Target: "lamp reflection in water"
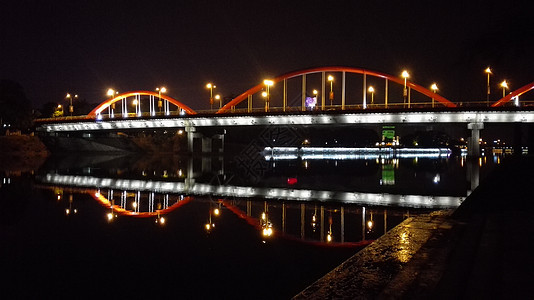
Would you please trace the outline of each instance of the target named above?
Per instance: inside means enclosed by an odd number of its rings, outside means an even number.
[[[312,227],[312,231],[315,232],[316,232],[317,226],[317,205],[315,205],[314,212],[314,214],[312,216],[312,224],[311,222]]]
[[[212,202],[210,200],[209,216],[208,221],[204,226],[207,232],[209,233],[215,228],[215,224],[213,221],[212,216],[218,217],[220,215],[221,211],[220,207],[221,205],[221,203],[219,202],[217,207],[213,208],[212,206]]]
[[[71,193],[69,196],[69,207],[65,209],[65,211],[66,215],[75,214],[78,212],[76,208],[73,208],[73,196]]]
[[[264,210],[261,215],[260,224],[262,231],[262,235],[265,237],[270,237],[274,234],[273,226],[269,219],[268,214],[268,206],[266,200],[264,203]]]
[[[367,233],[371,233],[373,231],[374,227],[373,214],[371,210],[370,212],[370,219],[371,220],[367,221]]]
[[[333,221],[332,216],[330,211],[329,220],[329,230],[326,237],[326,241],[329,243],[333,241],[333,237],[332,226]]]

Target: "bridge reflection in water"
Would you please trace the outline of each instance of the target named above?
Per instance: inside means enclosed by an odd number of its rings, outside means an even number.
[[[232,185],[224,181],[214,184],[212,179],[208,184],[188,177],[169,178],[168,173],[201,175],[190,170],[180,169],[175,172],[164,170],[162,178],[139,179],[121,178],[102,176],[60,174],[60,171],[49,172],[39,177],[40,183],[56,192],[58,199],[62,199],[64,194],[69,195],[69,206],[66,210],[67,214],[73,214],[73,195],[80,193],[88,194],[106,208],[105,217],[111,222],[120,217],[153,218],[156,224],[166,225],[168,215],[175,210],[193,203],[200,205],[205,213],[204,230],[209,233],[217,229],[220,216],[229,212],[237,216],[256,229],[265,241],[275,236],[304,242],[331,245],[360,246],[378,237],[410,215],[441,209],[449,209],[457,207],[467,195],[417,195],[376,192],[358,192],[333,190],[237,185]],[[399,167],[399,159],[391,160],[391,171],[387,160],[372,157],[372,161],[383,167],[377,171],[381,174],[380,184],[395,184],[393,169]],[[482,164],[481,160],[468,163],[462,158],[459,163],[468,167],[466,173],[470,178],[472,190],[478,182],[478,163]],[[143,170],[142,175],[150,174],[155,172]],[[214,170],[221,177],[220,170]],[[190,161],[186,165],[193,166]],[[204,170],[206,164],[202,164]],[[435,177],[431,180],[435,183]]]
[[[133,191],[71,187],[63,185],[49,185],[45,187],[54,190],[59,201],[67,196],[69,204],[64,213],[69,215],[78,213],[73,200],[75,195],[87,194],[107,209],[101,217],[113,222],[120,217],[153,218],[155,223],[162,226],[166,225],[166,216],[172,212],[192,202],[199,203],[205,212],[206,222],[203,226],[207,233],[218,229],[219,218],[225,213],[231,213],[242,219],[258,231],[264,241],[274,237],[278,237],[307,243],[340,246],[361,246],[369,243],[411,215],[429,211],[429,209],[407,207],[401,208],[397,207],[389,208],[370,206],[363,206],[352,203],[337,203],[301,202],[272,200],[258,201],[258,199],[216,198],[200,196],[185,196],[181,194],[167,194],[144,191]]]

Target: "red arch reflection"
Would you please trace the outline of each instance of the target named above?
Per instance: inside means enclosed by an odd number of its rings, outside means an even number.
[[[292,240],[299,242],[313,245],[335,247],[358,247],[365,246],[370,244],[375,240],[365,240],[358,242],[345,242],[341,243],[337,242],[325,242],[305,240],[299,239],[293,236],[285,234],[281,236],[285,239]],[[262,229],[259,219],[254,218],[248,215],[239,208],[233,205],[228,201],[221,201],[225,207],[259,231],[263,230]]]
[[[121,207],[117,205],[112,205],[110,201],[99,192],[95,191],[89,193],[93,198],[99,202],[104,206],[111,209],[119,215],[123,215],[143,218],[152,217],[170,213],[172,211],[190,202],[192,198],[188,196],[172,205],[164,209],[156,210],[153,212],[138,212],[130,211]]]

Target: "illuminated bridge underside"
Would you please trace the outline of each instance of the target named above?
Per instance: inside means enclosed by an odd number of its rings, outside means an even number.
[[[163,128],[198,127],[272,125],[318,125],[341,124],[422,123],[508,123],[522,122],[529,123],[534,122],[534,112],[530,111],[519,112],[515,111],[459,111],[457,112],[403,112],[381,113],[350,113],[307,115],[292,114],[257,116],[229,116],[225,115],[205,117],[184,117],[165,119],[152,119],[148,120],[136,119],[94,122],[79,122],[41,125],[40,129],[49,132],[93,131],[106,130],[147,129]]]
[[[348,203],[371,205],[408,207],[441,208],[453,208],[459,206],[465,197],[445,196],[399,195],[375,193],[342,192],[276,188],[262,188],[224,185],[225,186],[196,183],[189,185],[182,182],[171,182],[100,178],[88,176],[82,176],[51,174],[47,174],[43,179],[43,183],[59,185],[99,188],[107,188],[119,190],[142,191],[149,191],[161,193],[169,193],[193,195],[211,195],[223,197],[249,198],[254,197],[295,201],[327,201],[331,200]]]

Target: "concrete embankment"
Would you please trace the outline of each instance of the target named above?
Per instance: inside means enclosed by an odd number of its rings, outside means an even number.
[[[460,298],[495,299],[511,299],[532,297],[534,290],[531,280],[534,275],[534,263],[530,257],[534,250],[534,243],[529,242],[534,233],[534,199],[530,190],[534,183],[534,157],[516,157],[497,167],[465,201],[456,211],[443,211],[408,219],[369,246],[352,257],[299,294],[294,299],[408,299],[419,298],[456,299]]]

